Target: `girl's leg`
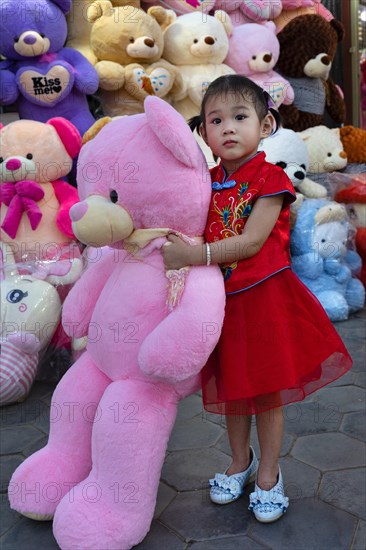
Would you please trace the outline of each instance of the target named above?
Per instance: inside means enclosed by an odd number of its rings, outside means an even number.
[[[284,426],[284,420],[281,407],[279,407],[256,415],[257,430],[261,454],[259,467],[257,477],[257,485],[263,490],[268,491],[277,484],[278,468],[278,464],[282,442]]]
[[[230,475],[245,471],[248,467],[250,463],[250,449],[249,445],[250,441],[251,421],[252,417],[249,415],[227,415],[226,420],[230,446],[232,451],[232,463],[226,475]]]

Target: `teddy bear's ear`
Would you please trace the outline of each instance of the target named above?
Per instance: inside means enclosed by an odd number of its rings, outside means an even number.
[[[100,132],[102,128],[110,122],[112,121],[112,117],[104,117],[97,120],[84,134],[82,139],[82,143],[83,145],[90,141]]]
[[[330,24],[336,32],[338,37],[338,42],[339,42],[343,39],[344,35],[344,27],[342,23],[338,20],[337,19],[333,19],[329,22]]]
[[[64,146],[67,152],[71,158],[75,158],[78,154],[81,148],[81,137],[76,127],[69,121],[62,117],[55,117],[48,120],[46,123],[54,127]]]
[[[230,16],[223,10],[216,10],[214,13],[214,17],[223,24],[225,30],[227,35],[230,36],[232,33],[233,28]]]
[[[158,23],[162,30],[164,30],[171,24],[175,21],[177,17],[174,11],[169,9],[166,9],[161,6],[153,6],[147,9],[147,14],[154,18]]]
[[[64,14],[68,13],[70,11],[71,7],[71,0],[53,0],[53,3],[59,7]]]
[[[276,26],[274,22],[272,21],[266,21],[264,24],[265,27],[270,30],[275,34],[276,34]]]
[[[89,22],[94,22],[103,16],[113,16],[114,12],[113,6],[109,0],[97,0],[90,5],[87,10],[87,18]]]
[[[180,162],[191,168],[196,167],[202,162],[202,158],[199,152],[199,148],[188,125],[180,114],[165,101],[157,97],[149,96],[144,100],[144,107],[149,126],[160,141]]]

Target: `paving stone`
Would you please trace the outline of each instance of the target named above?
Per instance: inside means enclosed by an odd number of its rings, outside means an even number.
[[[350,515],[318,500],[312,499],[300,499],[290,504],[286,515],[278,521],[271,524],[262,524],[256,521],[247,533],[258,541],[268,545],[273,550],[344,550],[349,548],[357,520]]]
[[[59,547],[54,538],[52,532],[52,522],[38,522],[25,518],[21,518],[23,519],[10,529],[0,540],[0,546],[1,550],[38,550],[42,548],[49,550],[59,550]]]
[[[312,497],[315,498],[317,495],[321,474],[318,470],[291,457],[285,457],[280,460],[281,471],[282,471],[284,482],[286,495],[290,500],[292,502],[296,500]]]
[[[283,412],[285,420],[285,430],[298,436],[310,434],[329,432],[336,431],[339,427],[342,417],[337,403],[325,403],[317,401],[306,401],[294,403],[284,407]]]
[[[366,387],[366,369],[365,371],[357,373],[355,376],[354,384],[357,386],[360,386],[364,388]]]
[[[208,491],[181,492],[176,498],[168,507],[161,516],[160,519],[165,525],[177,532],[186,540],[197,541],[208,539],[215,539],[220,537],[233,535],[246,534],[251,518],[250,513],[247,509],[248,505],[248,498],[247,494],[235,502],[227,506],[220,506],[219,510],[217,505],[211,503],[209,499]]]
[[[158,490],[156,506],[155,507],[154,517],[157,518],[176,496],[177,492],[168,486],[164,483],[160,482]]]
[[[194,417],[198,415],[202,415],[203,407],[202,398],[197,395],[192,395],[180,401],[178,405],[178,410],[177,419],[189,419]]]
[[[361,339],[365,339],[366,335],[366,324],[364,319],[358,317],[349,318],[346,322],[338,323],[334,324],[336,330],[340,335],[342,337],[352,339],[358,338]]]
[[[326,502],[355,515],[361,518],[366,518],[366,512],[365,479],[365,472],[364,468],[358,468],[333,472],[329,472],[325,473],[322,479],[319,492],[319,497]]]
[[[49,407],[40,400],[32,400],[28,399],[20,404],[15,404],[3,407],[0,408],[0,423],[3,427],[21,424],[30,423],[44,415],[49,416]]]
[[[330,383],[327,387],[328,388],[336,386],[348,386],[354,384],[354,380],[356,375],[356,373],[354,373],[352,369],[351,369],[342,376],[340,377],[336,380]]]
[[[292,456],[305,463],[313,466],[323,471],[332,470],[338,470],[343,468],[360,467],[364,466],[365,446],[362,442],[340,433],[327,433],[321,434],[304,436],[297,439],[291,452]]]
[[[360,412],[345,414],[341,424],[340,431],[349,435],[357,438],[365,442],[366,437],[366,433],[365,412],[361,410]]]
[[[55,383],[44,382],[42,381],[37,381],[37,383],[32,385],[31,391],[27,399],[28,401],[37,400],[41,400],[45,402],[45,403],[49,403],[50,399],[54,392],[56,385]]]
[[[203,422],[213,422],[211,423],[217,424],[226,429],[226,422],[225,415],[220,414],[216,414],[210,413],[203,409],[201,416]]]
[[[25,457],[29,457],[37,451],[45,447],[48,441],[48,435],[43,435],[41,438],[24,449],[22,453]]]
[[[359,521],[351,548],[351,550],[365,550],[366,546],[366,522],[364,521]]]
[[[285,432],[283,436],[283,440],[281,449],[280,456],[284,456],[288,454],[293,445],[295,439],[293,435],[289,433]],[[225,433],[218,442],[215,446],[215,448],[220,450],[225,453],[231,456],[231,451],[230,447],[227,433]],[[260,456],[260,451],[257,433],[256,429],[252,429],[251,438],[251,443],[259,459]]]
[[[171,486],[174,486],[178,491],[183,491],[208,488],[208,479],[214,476],[216,472],[224,472],[230,463],[230,458],[221,452],[213,448],[181,451],[172,452],[166,459],[162,471],[162,479]]]
[[[192,419],[178,419],[176,422],[169,441],[168,447],[168,451],[179,450],[194,448],[207,447],[215,444],[223,432],[223,428],[217,425],[211,423],[203,422],[201,417],[196,417]]]
[[[5,455],[6,454],[12,454],[21,453],[23,449],[42,438],[44,434],[31,426],[25,425],[17,427],[15,436],[14,432],[14,428],[5,428],[0,431],[1,453]]]
[[[133,548],[136,550],[182,550],[186,549],[187,545],[185,542],[158,522],[154,521],[151,526],[150,530],[148,534],[142,542],[138,545]]]
[[[18,455],[8,455],[6,456],[0,457],[0,492],[2,493],[7,492],[8,485],[11,477],[15,470],[24,459]]]
[[[366,396],[366,390],[355,386],[346,386],[344,387],[331,387],[333,388],[326,387],[319,390],[314,396],[313,402],[318,402],[325,406],[334,406],[335,411],[339,410],[342,413],[352,412],[356,411],[365,410]]]
[[[269,547],[258,543],[253,540],[249,537],[244,535],[245,536],[241,536],[224,538],[208,541],[206,540],[202,542],[193,543],[192,545],[189,545],[189,550],[238,550],[238,548],[241,550],[264,550]]]
[[[366,343],[361,339],[349,339],[343,338],[343,341],[351,356],[353,360],[352,371],[355,372],[364,371],[366,367]]]
[[[22,519],[22,516],[18,513],[10,508],[8,498],[6,494],[1,495],[0,508],[0,536],[7,532],[10,528]]]

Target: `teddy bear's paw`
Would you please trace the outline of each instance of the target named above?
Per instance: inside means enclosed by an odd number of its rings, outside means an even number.
[[[143,99],[148,95],[155,95],[159,97],[164,97],[170,90],[172,86],[173,80],[172,76],[169,70],[163,67],[155,67],[152,71],[150,68],[145,70],[143,67],[136,64],[126,68],[126,90],[135,98]]]
[[[308,178],[304,178],[301,182],[297,182],[296,185],[297,189],[305,196],[308,198],[325,198],[327,195],[327,189],[322,185],[315,182]]]
[[[76,458],[63,455],[58,450],[52,449],[46,446],[23,462],[14,473],[9,483],[8,494],[11,508],[25,516],[37,520],[51,520],[59,502],[70,490],[76,484],[87,475],[90,465],[82,466],[81,462],[75,463]]]

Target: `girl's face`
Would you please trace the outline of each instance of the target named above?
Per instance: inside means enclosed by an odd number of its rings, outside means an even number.
[[[274,124],[274,118],[270,113],[260,122],[253,102],[238,94],[228,94],[210,98],[205,107],[205,129],[202,125],[200,129],[203,138],[214,154],[220,158],[226,171],[231,173],[258,151],[258,146],[261,139],[267,137],[272,131]]]

